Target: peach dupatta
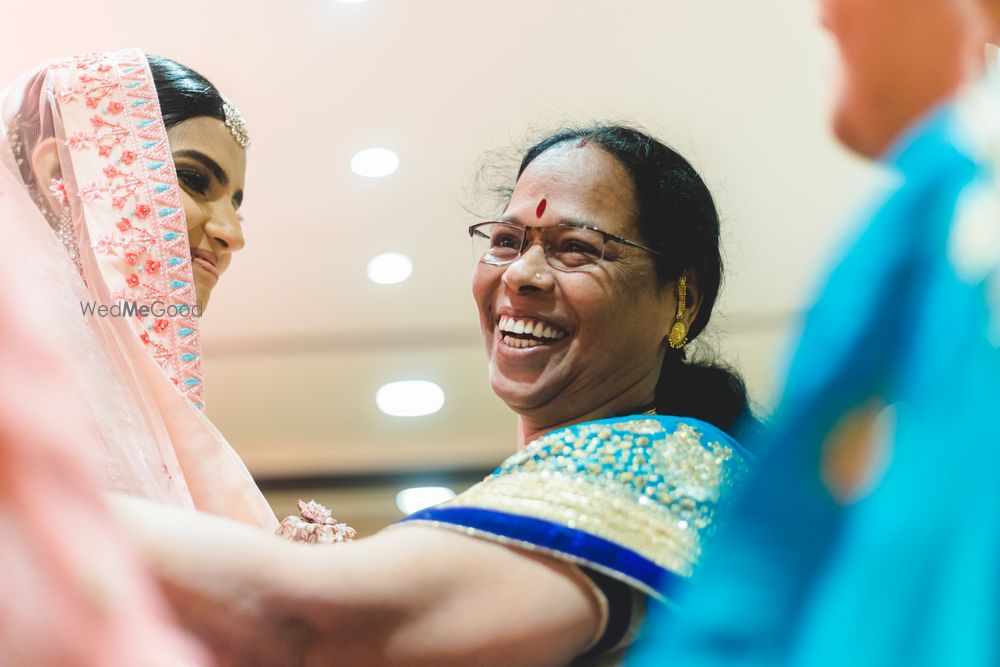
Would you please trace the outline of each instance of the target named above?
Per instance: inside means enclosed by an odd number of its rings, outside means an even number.
[[[60,314],[48,301],[36,299],[31,289],[23,289],[25,275],[35,275],[35,258],[51,251],[51,236],[2,234],[0,246],[0,507],[0,568],[4,575],[4,594],[0,599],[0,664],[27,666],[117,667],[209,664],[208,656],[172,625],[166,605],[118,534],[100,495],[98,471],[90,454],[97,448],[88,410],[69,377],[74,367],[66,363]],[[0,221],[6,223],[38,210],[20,197],[21,183],[0,167]]]

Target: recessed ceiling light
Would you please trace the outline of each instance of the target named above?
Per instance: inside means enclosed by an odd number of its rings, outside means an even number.
[[[444,403],[445,399],[443,390],[436,383],[425,381],[401,381],[384,385],[377,391],[375,399],[377,405],[382,412],[391,416],[406,417],[414,417],[432,414],[440,410]]]
[[[356,153],[351,160],[351,168],[355,173],[363,176],[375,178],[389,175],[396,171],[400,163],[399,158],[393,151],[383,148],[369,148]]]
[[[385,253],[375,257],[368,263],[367,272],[369,279],[376,283],[383,284],[392,284],[404,281],[412,274],[413,264],[408,256],[398,253]]]
[[[445,487],[417,487],[401,490],[396,497],[396,503],[400,511],[407,515],[443,502],[456,496],[454,491]]]

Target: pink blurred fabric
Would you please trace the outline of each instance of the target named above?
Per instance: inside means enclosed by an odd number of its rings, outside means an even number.
[[[14,316],[21,334],[10,337],[3,354],[18,359],[25,341],[43,341],[34,363],[46,373],[36,380],[27,365],[16,386],[2,363],[6,391],[31,418],[18,424],[53,430],[52,461],[67,453],[71,427],[76,449],[59,464],[60,474],[72,480],[75,465],[94,460],[103,488],[221,515],[273,531],[278,521],[241,460],[203,411],[198,318],[189,317],[158,321],[152,318],[83,316],[81,303],[112,304],[120,300],[181,306],[194,304],[193,278],[185,222],[173,163],[148,64],[142,51],[128,50],[54,61],[18,79],[0,93],[0,168],[4,191],[0,203],[0,246],[22,249],[5,257],[3,289],[17,291],[18,307],[45,311],[46,320],[21,318],[12,307],[3,307],[7,320]],[[35,183],[29,159],[40,142],[54,138],[58,151],[62,182]],[[67,383],[65,393],[79,398],[82,417],[64,421],[62,395],[43,384]],[[41,487],[35,501],[55,515],[71,510],[51,503]],[[20,476],[16,456],[3,464],[8,474]],[[38,472],[25,467],[25,480]]]
[[[208,664],[208,657],[174,627],[154,585],[121,540],[103,503],[96,457],[98,425],[73,376],[84,366],[66,358],[76,350],[65,346],[67,314],[35,285],[47,278],[38,259],[63,251],[47,228],[23,225],[39,215],[31,200],[24,196],[22,184],[6,168],[0,168],[0,439],[0,570],[3,574],[3,593],[0,597],[0,666],[118,667]]]

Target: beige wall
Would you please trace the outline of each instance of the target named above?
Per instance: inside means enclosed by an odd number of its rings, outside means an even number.
[[[253,136],[245,209],[248,245],[219,285],[203,326],[209,414],[259,476],[330,474],[355,471],[493,465],[512,448],[513,418],[488,390],[468,282],[470,262],[463,228],[476,219],[463,208],[479,201],[471,187],[484,154],[522,147],[526,138],[564,122],[602,119],[636,122],[675,145],[703,170],[723,212],[729,272],[711,343],[745,372],[755,399],[769,407],[775,395],[774,371],[796,321],[872,172],[837,148],[826,130],[826,110],[832,76],[830,44],[815,25],[812,3],[801,0],[650,0],[646,1],[512,0],[501,4],[460,0],[374,0],[353,6],[318,0],[278,3],[181,1],[151,6],[112,0],[99,10],[92,4],[58,0],[40,6],[22,1],[4,9],[7,29],[0,81],[50,57],[131,45],[180,60],[202,71],[241,106]],[[431,378],[446,389],[446,407],[435,416],[406,421],[381,415],[373,405],[374,390],[385,381]],[[374,286],[363,275],[369,257],[384,250],[409,253],[417,266],[411,280],[396,286]],[[347,169],[352,153],[374,144],[396,149],[403,161],[398,173],[381,180],[362,180]],[[355,494],[350,511],[361,517],[375,497],[369,490]],[[373,524],[391,519],[392,502]]]

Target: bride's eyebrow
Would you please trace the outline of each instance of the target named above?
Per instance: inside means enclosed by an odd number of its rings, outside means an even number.
[[[224,169],[213,159],[198,150],[180,150],[173,153],[174,158],[182,157],[193,159],[199,162],[205,167],[210,170],[221,185],[224,186],[228,185],[229,181],[228,177]]]

